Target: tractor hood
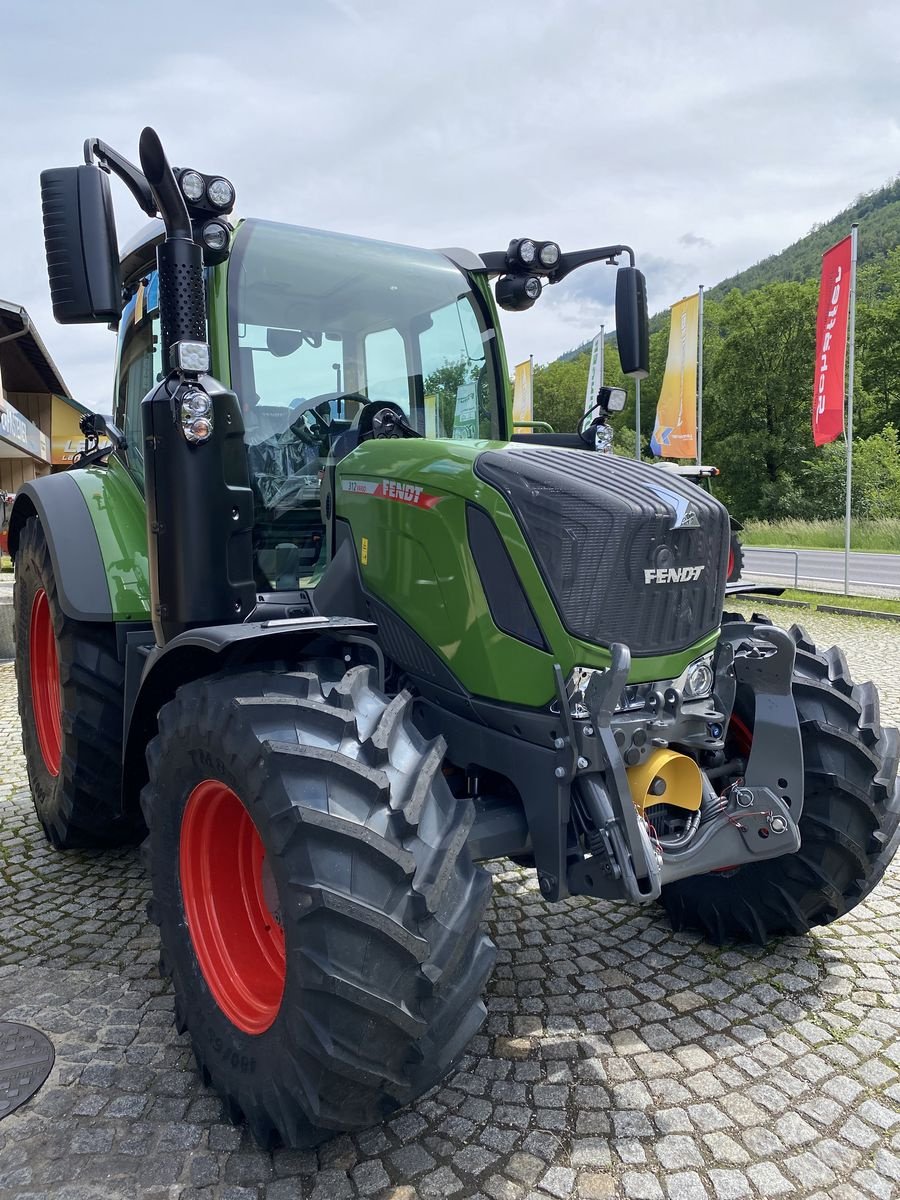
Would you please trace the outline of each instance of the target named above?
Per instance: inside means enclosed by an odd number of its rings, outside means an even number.
[[[583,451],[505,443],[422,439],[378,439],[366,442],[337,463],[333,502],[343,559],[350,548],[366,603],[353,614],[376,622],[386,654],[418,681],[507,703],[543,707],[555,697],[554,663],[567,675],[576,666],[605,668],[612,642],[626,642],[632,651],[630,681],[672,680],[715,645],[724,593],[729,521],[722,506],[690,482],[620,458]],[[340,609],[342,589],[331,586],[334,602]]]
[[[513,445],[481,454],[475,464],[476,475],[504,494],[520,525],[566,630],[584,642],[606,644],[625,642],[634,655],[667,653],[683,649],[718,627],[725,593],[729,531],[726,508],[678,474],[665,476],[631,460],[577,450]]]

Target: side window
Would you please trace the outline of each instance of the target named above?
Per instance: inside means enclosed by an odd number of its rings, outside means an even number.
[[[143,398],[156,383],[162,370],[157,275],[154,271],[146,280],[141,282],[135,295],[130,299],[123,312],[120,328],[115,414],[116,423],[122,428],[128,443],[128,458],[130,470],[142,487],[144,476],[143,443],[140,406]]]
[[[487,369],[483,335],[475,309],[469,297],[462,297],[457,301],[432,312],[430,324],[419,336],[426,409],[426,425],[433,419],[437,437],[470,439],[498,437],[496,415],[498,411],[493,382]]]

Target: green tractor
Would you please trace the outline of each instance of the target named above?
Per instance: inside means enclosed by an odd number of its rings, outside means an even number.
[[[178,1030],[189,1032],[201,1073],[262,1144],[305,1145],[377,1122],[436,1083],[457,1061],[486,1014],[482,997],[495,952],[482,927],[491,884],[482,862],[504,856],[532,866],[548,904],[573,894],[664,907],[676,927],[694,927],[716,941],[802,934],[851,910],[880,880],[899,843],[898,731],[880,726],[875,688],[852,681],[840,650],[817,651],[804,634],[724,611],[730,522],[723,506],[688,480],[592,450],[577,434],[513,434],[507,369],[495,304],[516,312],[582,265],[617,260],[617,333],[624,372],[645,375],[649,353],[643,279],[624,245],[565,253],[554,243],[517,238],[504,251],[424,250],[258,220],[230,221],[235,189],[223,177],[169,166],[156,133],[142,132],[139,170],[99,140],[86,143],[85,164],[42,174],[45,235],[54,313],[60,322],[106,322],[119,333],[113,414],[84,418],[88,447],[76,469],[23,486],[12,510],[18,681],[24,745],[37,818],[58,849],[146,839],[162,968],[172,981]],[[153,222],[119,254],[109,176],[119,176]]]

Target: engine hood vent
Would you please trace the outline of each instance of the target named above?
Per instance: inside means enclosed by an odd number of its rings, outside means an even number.
[[[478,456],[475,473],[505,496],[520,525],[564,625],[571,635],[591,644],[627,643],[634,655],[666,654],[684,650],[718,627],[724,601],[730,524],[725,508],[710,495],[678,475],[623,458],[586,451],[513,445]]]

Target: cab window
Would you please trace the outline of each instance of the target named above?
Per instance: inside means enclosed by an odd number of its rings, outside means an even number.
[[[157,276],[155,271],[139,284],[137,290],[125,307],[120,324],[118,363],[114,420],[124,432],[128,445],[128,467],[142,488],[144,480],[143,438],[141,418],[141,401],[159,380],[162,370]]]

